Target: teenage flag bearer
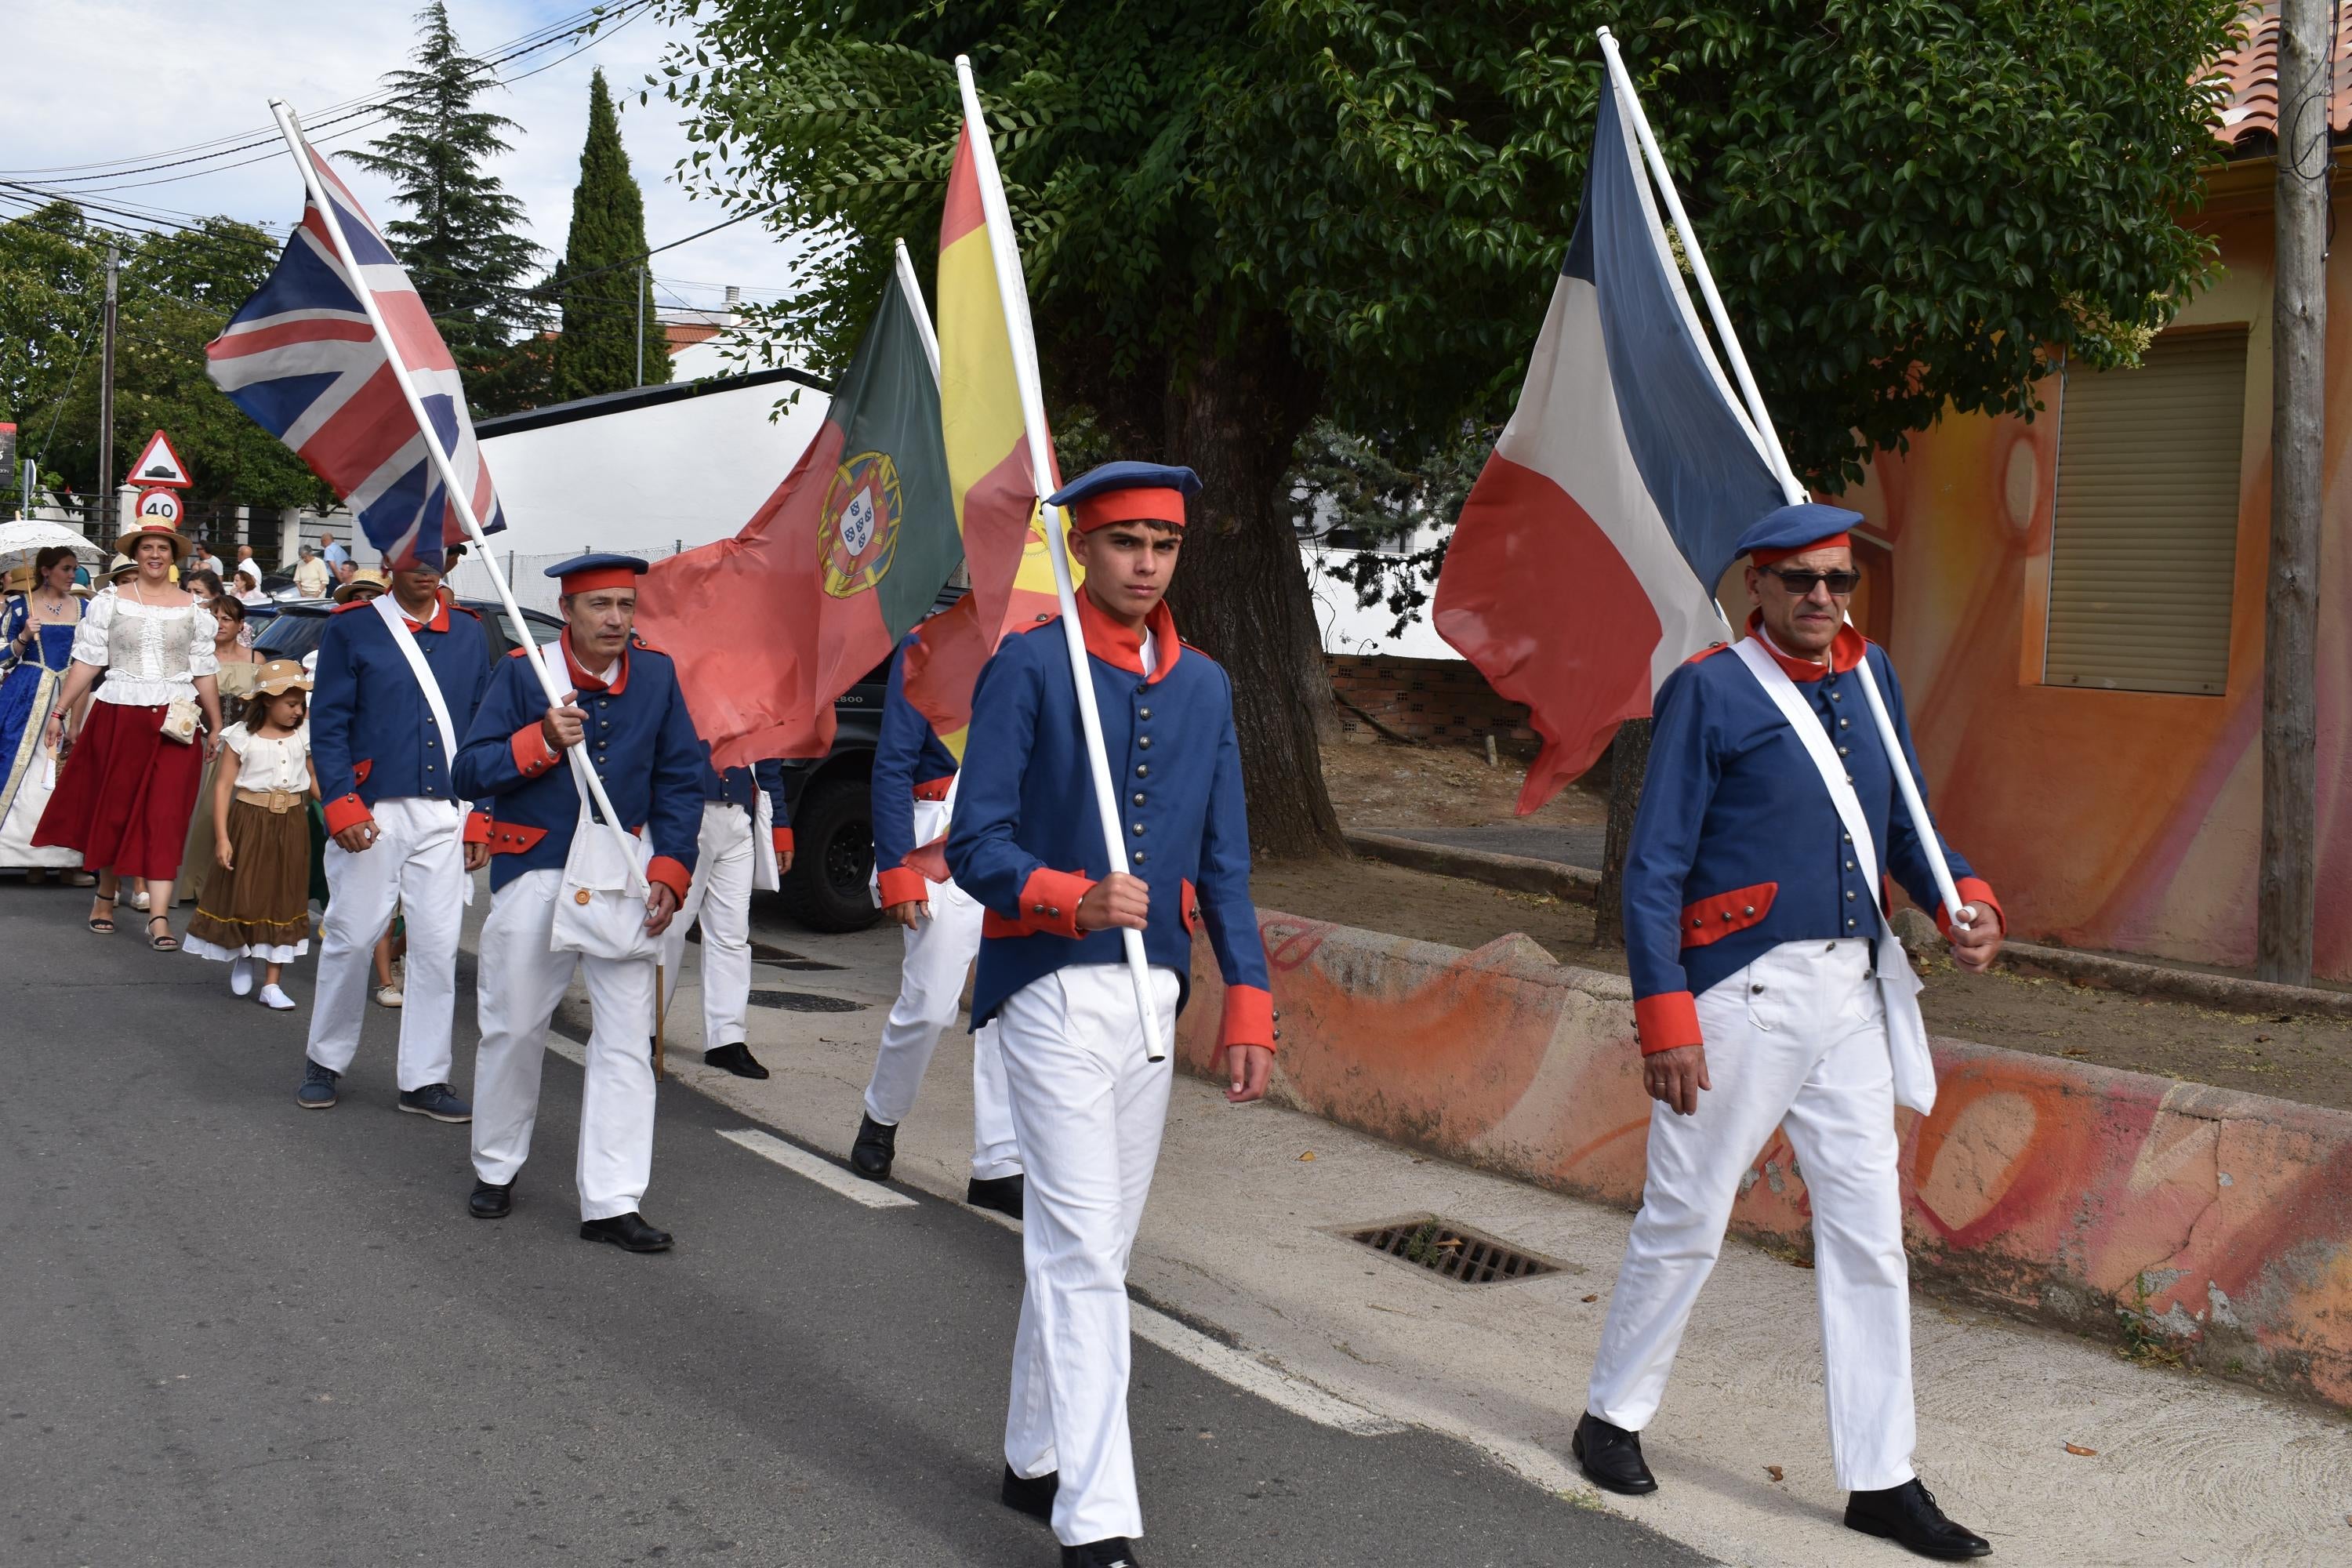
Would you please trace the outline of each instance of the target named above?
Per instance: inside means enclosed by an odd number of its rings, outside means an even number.
[[[656,1102],[650,1048],[656,996],[655,953],[690,884],[703,816],[705,758],[668,657],[632,637],[636,578],[647,569],[636,557],[591,553],[547,569],[561,583],[565,701],[552,706],[520,649],[495,674],[458,758],[459,790],[491,804],[492,908],[480,935],[479,1026],[472,1147],[477,1179],[468,1207],[478,1218],[504,1218],[533,1133],[548,1023],[575,972],[583,972],[594,1024],[586,1049],[577,1169],[583,1237],[644,1253],[668,1249],[673,1237],[645,1221],[639,1205],[649,1181]],[[565,752],[575,750],[600,776],[622,826],[646,843],[639,879],[604,858],[613,829],[584,805]],[[621,915],[601,919],[616,899]]]
[[[751,1079],[765,1079],[771,1075],[748,1048],[748,1012],[751,969],[749,902],[753,889],[774,891],[792,865],[793,841],[781,766],[773,760],[721,770],[705,760],[698,857],[691,886],[664,937],[663,1008],[666,1012],[677,984],[688,930],[698,921],[701,929],[701,987],[706,1064]]]
[[[913,1110],[917,1093],[940,1035],[955,1019],[966,977],[981,943],[982,908],[951,879],[931,880],[908,858],[946,833],[956,761],[905,693],[905,667],[910,650],[919,647],[919,629],[903,640],[891,666],[871,777],[877,897],[887,918],[904,927],[901,986],[884,1027],[851,1159],[854,1169],[875,1181],[887,1180],[894,1158],[896,1129]],[[973,1046],[974,1142],[967,1202],[1019,1218],[1023,1215],[1023,1172],[1009,1108],[997,1026],[992,1023],[975,1031]]]
[[[1644,1196],[1628,1241],[1573,1449],[1591,1480],[1622,1494],[1656,1490],[1637,1437],[1657,1409],[1694,1302],[1715,1262],[1742,1178],[1777,1126],[1789,1134],[1811,1205],[1832,1458],[1850,1527],[1943,1560],[1986,1555],[1989,1543],[1946,1517],[1916,1477],[1908,1307],[1895,1107],[1931,1108],[1935,1077],[1915,998],[1919,985],[1888,929],[1884,890],[1889,875],[1935,914],[1963,969],[1982,972],[2000,949],[2002,914],[1990,889],[1946,847],[1961,909],[1942,909],[1927,847],[1897,798],[1896,767],[1918,772],[1892,661],[1845,622],[1857,576],[1847,531],[1858,514],[1804,502],[1769,512],[1738,541],[1756,608],[1744,641],[1699,653],[1659,688],[1648,773],[1624,871],[1624,928],[1651,1114]],[[1882,744],[1864,689],[1874,678],[1902,745],[1899,759]]]
[[[1150,1060],[1121,928],[1142,931],[1160,1041],[1171,1040],[1190,978],[1192,933],[1204,923],[1226,987],[1218,1047],[1235,1103],[1264,1095],[1276,1042],[1266,964],[1249,896],[1247,829],[1227,674],[1180,640],[1164,599],[1182,544],[1186,499],[1199,488],[1191,469],[1115,461],[1047,498],[1069,518],[1068,549],[1085,573],[1076,628],[1051,617],[1006,638],[982,672],[972,700],[972,735],[946,847],[955,881],[985,909],[972,1010],[974,1027],[997,1024],[1018,1143],[1026,1164],[1024,1298],[1014,1351],[1002,1493],[1005,1504],[1050,1521],[1066,1568],[1132,1568],[1141,1521],[1126,1409],[1130,1347],[1125,1271],[1156,1163],[1171,1089],[1171,1063]],[[1110,875],[1066,638],[1082,636],[1133,874]]]

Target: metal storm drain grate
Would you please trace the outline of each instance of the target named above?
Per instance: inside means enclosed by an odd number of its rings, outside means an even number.
[[[843,1013],[864,1010],[866,1005],[847,999],[815,994],[774,990],[754,990],[749,993],[749,1000],[752,1005],[771,1008],[810,1013]]]
[[[1342,1232],[1349,1239],[1456,1282],[1474,1285],[1527,1279],[1560,1272],[1564,1265],[1529,1253],[1478,1231],[1433,1216],[1418,1216],[1375,1226]]]

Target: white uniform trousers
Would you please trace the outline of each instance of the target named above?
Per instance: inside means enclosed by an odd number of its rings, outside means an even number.
[[[1156,1164],[1171,1087],[1172,1059],[1148,1060],[1130,973],[1123,963],[1066,966],[1029,984],[1003,1003],[997,1015],[1018,1142],[1027,1155],[1024,1227],[1024,1291],[1015,1341],[1005,1447],[1007,1464],[1024,1478],[1060,1471],[1053,1529],[1063,1545],[1143,1534],[1126,1405],[1131,1358],[1127,1268]],[[1172,1040],[1180,977],[1170,968],[1151,969],[1161,1040]]]
[[[880,1124],[896,1127],[910,1113],[941,1034],[956,1021],[966,977],[980,945],[983,908],[953,882],[925,881],[931,916],[903,934],[901,986],[885,1024],[865,1103],[866,1114]],[[998,1025],[992,1021],[973,1037],[974,1143],[971,1169],[974,1179],[988,1180],[1022,1173],[1023,1166],[1009,1106]],[[945,803],[915,803],[916,838],[925,844],[946,830],[948,817]]]
[[[513,1181],[528,1157],[536,1116],[549,1023],[576,969],[584,975],[593,1015],[592,1035],[586,1047],[577,1171],[583,1220],[605,1218],[638,1210],[649,1181],[655,1116],[655,1083],[649,1054],[656,986],[651,960],[614,961],[551,950],[553,908],[562,871],[550,868],[525,872],[497,892],[480,936],[479,1028],[472,1130],[473,1162],[481,1181],[503,1184]]]
[[[1908,1304],[1889,1051],[1871,942],[1852,940],[1783,942],[1696,999],[1711,1088],[1689,1118],[1653,1103],[1643,1198],[1620,1268],[1591,1384],[1587,1410],[1619,1427],[1640,1431],[1656,1412],[1695,1300],[1717,1259],[1741,1180],[1776,1127],[1785,1125],[1811,1209],[1828,1415],[1837,1484],[1848,1491],[1886,1489],[1911,1479],[1915,1431]]]
[[[328,841],[322,860],[330,895],[322,923],[312,1021],[307,1048],[308,1058],[337,1073],[347,1071],[357,1051],[373,978],[373,952],[398,909],[405,921],[404,998],[400,1013],[396,1081],[403,1092],[452,1080],[455,975],[468,873],[464,869],[463,817],[455,802],[419,797],[380,800],[371,808],[380,835],[369,847],[355,854]]]
[[[699,833],[698,860],[687,897],[664,935],[664,1011],[677,987],[688,928],[698,920],[702,932],[700,968],[704,1049],[748,1042],[747,1018],[751,973],[749,919],[754,865],[751,816],[740,805],[724,802],[706,802]]]

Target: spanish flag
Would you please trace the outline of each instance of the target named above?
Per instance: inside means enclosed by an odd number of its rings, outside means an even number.
[[[963,753],[973,688],[982,667],[1006,633],[1055,616],[1057,603],[1049,550],[1064,546],[1045,537],[1037,500],[1060,487],[1059,474],[1034,475],[1014,365],[1015,348],[1035,359],[1024,297],[1018,321],[1007,321],[986,209],[1007,210],[992,154],[974,142],[986,129],[966,120],[951,169],[941,228],[937,283],[940,408],[950,488],[972,592],[953,609],[926,622],[903,667],[906,696],[960,761]]]

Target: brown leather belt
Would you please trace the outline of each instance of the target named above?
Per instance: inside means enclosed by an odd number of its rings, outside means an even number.
[[[237,788],[234,793],[234,799],[237,802],[259,807],[278,815],[300,808],[306,798],[305,793],[291,791],[254,791]]]

